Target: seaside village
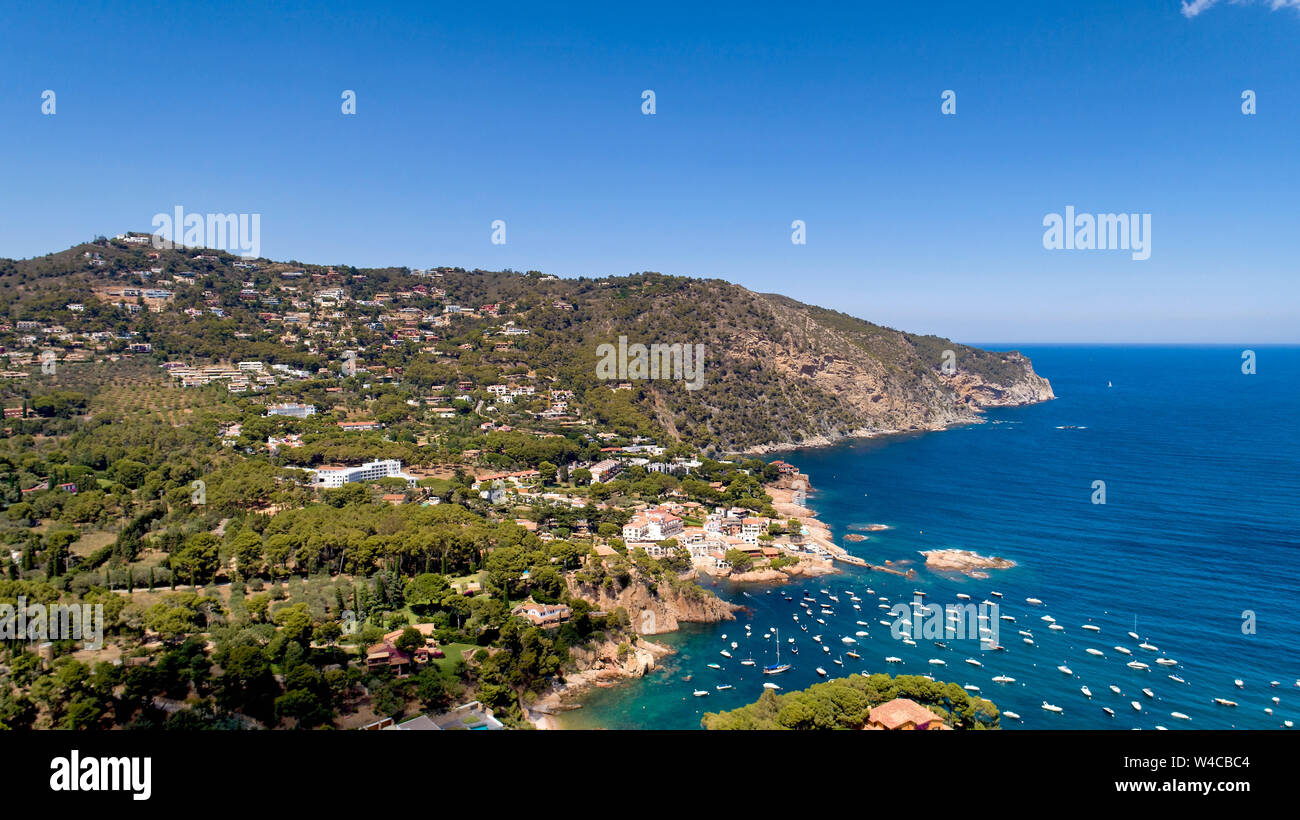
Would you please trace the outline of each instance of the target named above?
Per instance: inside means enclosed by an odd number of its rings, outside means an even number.
[[[359,486],[377,503],[438,506],[454,498],[495,522],[512,521],[546,543],[561,539],[582,542],[588,566],[619,556],[669,559],[682,577],[775,581],[834,572],[833,561],[861,563],[831,541],[828,530],[803,505],[807,479],[791,463],[733,459],[640,434],[626,424],[602,421],[585,389],[529,365],[534,328],[582,308],[545,292],[555,277],[532,277],[530,303],[495,302],[466,307],[458,296],[470,274],[455,268],[400,270],[380,288],[363,273],[326,267],[296,267],[209,253],[154,252],[141,234],[125,234],[77,255],[70,264],[94,282],[82,299],[0,323],[0,386],[4,386],[6,424],[94,413],[75,392],[47,400],[37,388],[43,379],[73,380],[99,365],[123,413],[156,414],[172,424],[191,407],[219,410],[214,451],[299,471],[279,473],[315,496]],[[235,327],[232,339],[290,352],[278,361],[212,357],[184,353],[161,342],[156,317],[174,316],[186,327]],[[426,631],[424,646],[410,647],[399,631],[366,648],[364,663],[405,675],[440,657],[443,651]],[[408,727],[388,722],[371,728],[492,727],[491,710],[469,703],[462,710]],[[513,601],[513,613],[539,628],[556,628],[570,620],[568,605]],[[78,493],[83,484],[47,481],[17,488],[23,501],[43,492]],[[468,578],[454,587],[464,596],[487,595],[480,579]],[[300,497],[288,507],[270,505],[252,511],[266,516],[312,501]],[[640,388],[622,382],[596,388],[607,396]],[[218,285],[233,276],[243,282],[237,292]],[[30,428],[8,426],[3,435],[18,435]]]

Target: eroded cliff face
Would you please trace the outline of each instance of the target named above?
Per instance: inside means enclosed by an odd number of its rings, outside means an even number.
[[[976,375],[959,371],[952,376],[939,376],[962,402],[980,408],[1018,406],[1048,401],[1056,398],[1048,380],[1035,373],[1029,360],[1018,352],[1005,353],[1006,361],[1013,363],[1020,368],[1020,376],[1014,381],[986,379]]]
[[[772,326],[745,330],[734,336],[729,351],[758,362],[818,401],[800,414],[793,414],[785,440],[747,448],[746,452],[761,452],[780,445],[828,443],[846,437],[896,431],[931,430],[978,421],[983,409],[1040,403],[1055,398],[1049,381],[1035,373],[1028,358],[1017,352],[998,353],[976,349],[932,337],[918,337],[883,328],[846,324],[842,327],[819,316],[814,318],[807,307],[775,297],[768,305],[776,321]]]
[[[690,582],[674,586],[664,582],[653,584],[637,572],[626,586],[579,584],[572,574],[567,577],[570,594],[586,600],[597,610],[609,612],[621,607],[627,612],[633,628],[641,635],[652,635],[675,631],[682,622],[712,623],[727,620],[734,620],[734,614],[740,607],[722,600],[707,590]]]
[[[630,643],[607,641],[570,648],[570,657],[574,667],[581,672],[592,673],[592,682],[642,676],[654,669],[662,657],[671,653],[668,648],[639,638]]]

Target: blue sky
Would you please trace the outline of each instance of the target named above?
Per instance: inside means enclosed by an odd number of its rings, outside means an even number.
[[[967,341],[1300,342],[1300,230],[1296,226],[1300,138],[1300,10],[1295,2],[1179,2],[967,2],[663,4],[653,11],[612,4],[294,4],[286,11],[264,3],[48,3],[0,8],[0,255],[23,257],[57,250],[99,234],[150,229],[153,215],[181,205],[189,212],[260,213],[263,256],[320,263],[537,269],[568,276],[655,271],[728,280],[835,308],[891,326]],[[1126,251],[1045,251],[1042,219],[1069,206],[1088,213],[1151,213],[1152,258],[1135,262]],[[340,113],[342,90],[357,91],[357,115]],[[939,113],[944,89],[957,92],[957,115]],[[1258,114],[1241,114],[1242,90],[1256,91]],[[57,114],[40,114],[44,89],[57,92]],[[495,218],[507,221],[507,244],[489,241]],[[794,219],[807,223],[807,245],[789,241]],[[656,91],[656,115],[641,114],[642,90]]]

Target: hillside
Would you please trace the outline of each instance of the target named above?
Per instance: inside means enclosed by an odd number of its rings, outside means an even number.
[[[1018,352],[992,353],[936,337],[908,334],[778,295],[756,293],[731,283],[646,273],[597,279],[559,279],[534,272],[350,268],[242,260],[223,252],[164,250],[111,239],[28,260],[0,260],[0,308],[10,352],[24,348],[19,321],[59,326],[72,334],[98,329],[104,342],[147,343],[154,360],[193,363],[256,360],[310,370],[340,368],[345,350],[357,350],[357,362],[382,378],[424,392],[469,380],[476,387],[519,378],[574,392],[573,403],[586,417],[620,432],[685,443],[710,453],[751,451],[885,430],[923,430],[976,420],[983,408],[1043,401],[1054,397],[1049,385]],[[598,345],[616,343],[621,335],[631,343],[704,345],[701,389],[689,391],[680,380],[627,380],[628,390],[597,378]],[[955,373],[944,374],[945,351],[951,351]],[[58,340],[47,332],[30,351]],[[146,288],[167,294],[148,299]]]

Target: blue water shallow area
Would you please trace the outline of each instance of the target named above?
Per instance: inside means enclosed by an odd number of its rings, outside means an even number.
[[[749,608],[736,622],[691,626],[657,639],[678,650],[647,678],[592,692],[560,722],[568,728],[698,728],[702,714],[752,703],[771,679],[789,691],[817,682],[819,665],[832,677],[860,671],[923,674],[973,687],[1021,720],[1003,718],[1003,728],[1277,728],[1300,719],[1300,443],[1300,348],[1258,347],[1256,374],[1242,374],[1242,347],[1030,347],[1019,347],[1051,382],[1058,400],[1036,406],[990,411],[986,423],[932,433],[897,435],[777,454],[808,472],[814,489],[808,501],[839,543],[874,564],[910,562],[919,574],[912,580],[846,566],[843,573],[779,587],[719,583],[716,593]],[[910,602],[916,589],[932,604],[998,603],[1000,650],[969,640],[904,644],[879,622],[892,616],[877,605]],[[982,580],[926,570],[918,551],[948,546],[1009,558],[1017,565]],[[805,589],[821,602],[840,597],[823,624],[812,622],[798,603]],[[757,671],[775,655],[770,629],[779,629],[783,660],[794,666],[784,675],[766,679]],[[891,527],[856,543],[842,539],[872,522]],[[1105,504],[1093,504],[1095,481],[1105,481]],[[1013,685],[992,682],[998,674],[1017,679]],[[1150,670],[1129,669],[1132,660],[1148,663]],[[817,633],[832,652],[826,653],[811,638]],[[1215,704],[1215,697],[1237,702],[1236,708]],[[1174,659],[1177,666],[1156,665],[1157,657]],[[718,653],[737,641],[730,660]],[[1063,709],[1057,714],[1041,708],[1045,701]],[[752,654],[758,665],[740,666]]]

